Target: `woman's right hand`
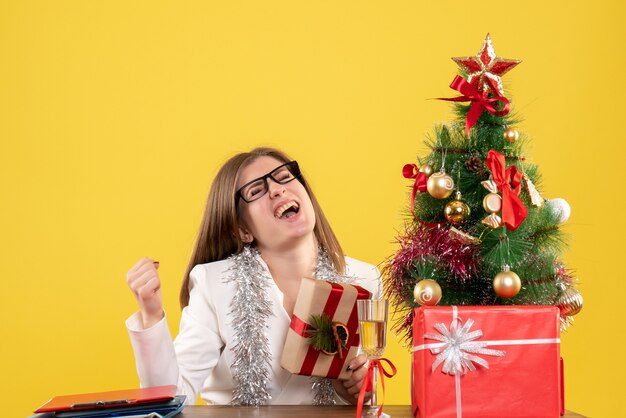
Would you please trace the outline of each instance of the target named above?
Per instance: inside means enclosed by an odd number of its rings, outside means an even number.
[[[143,256],[126,274],[126,281],[133,293],[139,305],[144,329],[151,327],[162,319],[164,315],[162,303],[162,298],[160,280],[157,270],[159,266],[159,262]]]

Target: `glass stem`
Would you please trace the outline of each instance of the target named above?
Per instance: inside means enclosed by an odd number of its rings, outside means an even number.
[[[371,390],[371,407],[375,409],[378,407],[377,402],[377,386],[378,372],[378,368],[376,364],[373,367],[372,387]]]

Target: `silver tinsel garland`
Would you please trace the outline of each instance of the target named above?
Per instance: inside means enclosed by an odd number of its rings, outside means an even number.
[[[324,249],[320,246],[315,270],[314,274],[316,279],[323,280],[335,283],[350,283],[354,282],[356,278],[350,276],[338,274],[333,266],[329,256]],[[314,395],[313,405],[336,405],[335,392],[331,379],[316,377],[311,377]]]
[[[241,253],[230,257],[234,263],[231,274],[224,280],[236,282],[236,292],[232,300],[232,305],[230,313],[235,331],[236,339],[233,349],[234,353],[234,360],[231,367],[235,387],[231,404],[257,406],[266,404],[271,398],[267,390],[267,384],[270,377],[271,357],[266,331],[266,320],[272,313],[271,303],[268,298],[266,290],[272,280],[260,264],[257,258],[258,252],[250,247],[245,247]]]
[[[235,385],[231,404],[257,406],[267,404],[271,397],[266,387],[271,374],[271,354],[266,333],[267,319],[272,313],[272,307],[267,294],[267,289],[272,283],[272,278],[259,261],[260,254],[256,248],[247,245],[240,254],[230,256],[233,263],[232,272],[224,281],[235,282],[236,292],[233,298],[230,314],[235,332],[234,358],[231,369]],[[337,273],[324,249],[320,246],[315,271],[315,278],[338,283],[353,283],[355,278]],[[331,379],[312,377],[311,382],[314,395],[313,405],[335,405],[335,393]]]

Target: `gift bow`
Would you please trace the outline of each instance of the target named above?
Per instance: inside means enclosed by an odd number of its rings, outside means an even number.
[[[381,358],[379,359],[374,359],[370,360],[366,377],[362,384],[359,395],[356,412],[356,418],[361,418],[364,401],[364,397],[367,390],[373,390],[373,384],[374,374],[377,370],[380,376],[381,386],[383,391],[382,400],[378,409],[377,416],[380,417],[384,406],[384,392],[385,388],[384,383],[384,376],[391,378],[396,374],[397,370],[391,361],[385,358]],[[383,366],[382,362],[386,362],[392,370],[389,373]]]
[[[469,137],[469,129],[475,125],[483,111],[486,110],[492,114],[499,117],[504,116],[509,113],[510,107],[510,101],[505,97],[500,95],[490,98],[478,91],[476,87],[469,83],[463,78],[457,75],[449,87],[459,92],[464,96],[449,98],[437,98],[440,100],[459,102],[471,101],[472,104],[466,118],[465,134]],[[504,106],[503,110],[498,110],[493,106],[497,102],[502,102]],[[496,88],[494,91],[498,91]]]
[[[502,195],[502,219],[508,229],[515,231],[527,216],[528,212],[519,196],[521,188],[521,181],[522,175],[514,164],[505,170],[505,157],[500,153],[492,149],[488,153],[486,164],[492,173],[492,177]]]
[[[489,369],[488,361],[474,354],[502,357],[507,353],[504,351],[484,348],[489,344],[485,342],[473,341],[483,336],[482,330],[469,331],[474,322],[472,319],[468,319],[464,325],[458,317],[453,319],[449,331],[443,323],[439,323],[433,326],[441,334],[425,334],[423,338],[433,339],[442,342],[443,345],[431,348],[431,353],[437,355],[436,359],[432,366],[432,372],[435,372],[439,365],[443,363],[442,372],[451,375],[459,375],[464,374],[468,371],[476,371],[475,363]]]
[[[419,171],[417,166],[414,164],[406,164],[403,168],[403,177],[410,179],[414,178],[415,180],[412,191],[411,200],[411,212],[414,213],[414,206],[415,198],[417,191],[424,192],[427,190],[427,184],[428,176],[424,173]]]

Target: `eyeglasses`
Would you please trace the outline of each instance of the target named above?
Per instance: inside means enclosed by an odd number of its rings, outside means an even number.
[[[268,178],[279,184],[285,184],[301,176],[301,173],[297,161],[291,161],[280,166],[265,175],[251,181],[242,186],[235,194],[235,203],[237,204],[240,198],[249,203],[254,201],[260,198],[267,193],[269,189]]]

